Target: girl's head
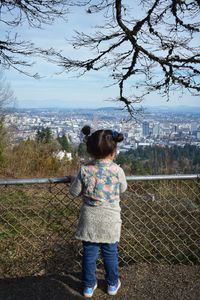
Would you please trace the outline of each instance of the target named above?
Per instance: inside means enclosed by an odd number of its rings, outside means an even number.
[[[115,131],[109,130],[98,130],[91,134],[91,130],[90,126],[84,126],[82,129],[82,133],[87,136],[86,142],[87,150],[89,154],[93,157],[97,159],[102,159],[114,154],[116,151],[117,143],[122,141],[124,137],[122,133],[119,133]]]

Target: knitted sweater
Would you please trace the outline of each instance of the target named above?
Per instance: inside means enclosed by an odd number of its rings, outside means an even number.
[[[78,175],[72,183],[70,187],[70,193],[74,196],[83,196],[83,203],[80,211],[80,215],[78,225],[75,236],[78,239],[85,241],[100,243],[114,243],[120,240],[121,227],[120,206],[119,204],[120,200],[120,194],[126,190],[127,184],[124,172],[118,165],[111,160],[107,159],[99,159],[82,166]]]

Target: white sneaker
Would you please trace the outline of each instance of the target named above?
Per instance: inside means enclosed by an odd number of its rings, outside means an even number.
[[[87,298],[91,298],[92,297],[94,292],[97,287],[97,282],[94,287],[85,287],[83,293],[84,297]]]
[[[108,291],[107,291],[109,295],[116,295],[118,291],[121,286],[121,282],[119,279],[118,282],[116,285],[113,286],[111,285],[108,286]]]

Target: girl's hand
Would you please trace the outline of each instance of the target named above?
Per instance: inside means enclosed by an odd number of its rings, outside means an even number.
[[[72,183],[76,177],[76,176],[75,176],[70,175],[66,177],[68,178],[70,183]]]

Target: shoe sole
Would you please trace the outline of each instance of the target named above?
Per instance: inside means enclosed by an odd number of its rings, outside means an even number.
[[[108,292],[108,294],[112,296],[116,295],[121,286],[121,281],[119,281],[119,284],[117,290],[114,292]]]

